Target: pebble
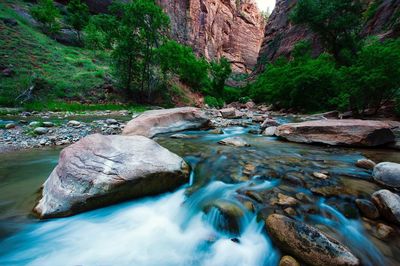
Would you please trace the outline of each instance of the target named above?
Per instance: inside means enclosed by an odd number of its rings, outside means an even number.
[[[38,127],[34,129],[34,133],[39,135],[43,135],[49,132],[49,129],[44,127]]]
[[[319,179],[323,179],[324,180],[329,178],[328,175],[327,175],[323,173],[315,172],[314,171],[313,176]]]
[[[13,129],[17,126],[13,123],[9,123],[5,125],[5,128],[8,129]]]
[[[52,122],[44,122],[42,123],[43,127],[54,127],[54,123]]]
[[[283,256],[280,261],[279,264],[279,266],[300,266],[299,262],[297,260],[290,256]]]
[[[67,125],[73,127],[77,127],[81,126],[81,122],[74,120],[72,120],[68,122]]]
[[[41,123],[37,121],[33,121],[29,123],[29,126],[32,127],[37,127],[41,126]]]

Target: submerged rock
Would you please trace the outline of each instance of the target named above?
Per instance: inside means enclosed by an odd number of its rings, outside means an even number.
[[[375,181],[389,187],[396,188],[400,188],[400,164],[388,162],[382,162],[384,163],[380,163],[374,167],[373,173],[373,177]]]
[[[247,142],[240,137],[228,137],[230,138],[226,138],[218,142],[218,143],[222,145],[226,145],[238,147],[247,147],[251,145],[247,143]]]
[[[279,266],[300,266],[300,264],[297,260],[290,256],[283,256],[280,261],[279,264]]]
[[[241,226],[240,220],[244,215],[244,210],[237,205],[230,201],[224,200],[217,200],[204,207],[207,214],[213,209],[211,208],[216,208],[222,216],[224,220],[222,220],[217,217],[212,221],[216,227],[224,231],[236,234],[240,232]]]
[[[199,138],[195,135],[179,134],[178,134],[171,135],[171,138],[178,139],[192,139]]]
[[[367,159],[361,159],[357,161],[356,164],[357,167],[369,170],[372,170],[376,165],[376,163],[371,160]]]
[[[189,168],[183,159],[167,150],[151,140],[141,136],[106,136],[95,133],[64,149],[61,153],[59,163],[44,184],[41,199],[33,210],[42,218],[64,217],[130,199],[157,194],[171,190],[188,181],[189,173]]]
[[[361,199],[356,199],[356,204],[359,209],[364,217],[371,219],[377,219],[379,216],[379,212],[375,205],[370,201],[369,200]]]
[[[382,145],[390,143],[395,140],[395,136],[391,129],[390,124],[385,122],[368,120],[319,120],[317,121],[310,121],[299,123],[286,124],[278,127],[275,134],[289,141],[304,143],[316,143],[333,145],[352,146],[366,146],[370,147]]]
[[[377,207],[381,215],[389,221],[395,223],[400,224],[400,196],[391,192],[392,191],[386,190],[379,190],[372,195],[372,199],[374,203]]]
[[[130,121],[125,127],[122,134],[125,135],[139,135],[151,138],[158,134],[177,132],[189,129],[196,129],[208,126],[209,120],[205,113],[198,108],[188,107],[181,108],[155,110],[147,111]]]
[[[271,214],[266,221],[266,226],[273,239],[285,250],[296,257],[311,265],[325,266],[326,265],[360,265],[360,261],[344,246],[337,241],[321,232],[317,229],[306,224],[278,214]]]

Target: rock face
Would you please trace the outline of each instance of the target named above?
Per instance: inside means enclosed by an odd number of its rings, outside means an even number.
[[[375,181],[389,187],[396,188],[400,188],[400,164],[388,162],[384,162],[379,164],[374,167],[373,176]]]
[[[278,127],[275,133],[278,136],[293,142],[308,143],[319,143],[332,145],[353,146],[368,146],[370,147],[382,145],[393,142],[396,139],[389,124],[384,122],[368,120],[320,120],[318,121],[310,121],[299,123],[286,124]]]
[[[268,231],[276,242],[285,250],[296,257],[311,265],[359,265],[360,263],[358,259],[345,247],[335,240],[325,235],[317,229],[282,215],[272,214],[266,219],[266,226]]]
[[[379,190],[372,195],[372,199],[374,203],[378,208],[381,215],[389,221],[395,223],[400,224],[400,196],[391,192],[388,190]]]
[[[153,141],[141,136],[106,136],[95,133],[64,149],[61,153],[59,162],[43,186],[42,197],[34,210],[41,218],[63,217],[120,202],[125,200],[157,194],[174,189],[188,180],[189,174],[189,168],[182,158],[170,152]]]
[[[293,25],[289,19],[289,15],[297,3],[297,0],[276,0],[276,6],[267,23],[263,42],[258,59],[259,67],[259,71],[263,69],[267,61],[273,61],[282,56],[289,57],[296,43],[302,40],[309,40],[312,45],[312,54],[315,56],[320,54],[323,50],[318,39],[307,27],[300,25]],[[362,35],[376,35],[381,38],[397,37],[400,35],[399,18],[397,15],[400,9],[400,0],[382,0],[374,15],[365,23]],[[365,7],[367,9],[369,4],[373,4],[374,0],[367,0]]]
[[[187,107],[182,108],[166,109],[148,111],[130,121],[125,127],[123,131],[123,135],[139,135],[151,138],[158,134],[176,132],[191,129],[195,129],[205,127],[209,125],[209,119],[204,113],[204,112],[197,108]]]
[[[256,64],[264,33],[265,21],[253,0],[172,0],[157,0],[156,2],[160,5],[169,16],[171,20],[171,34],[174,39],[183,44],[191,46],[196,53],[203,56],[209,60],[218,59],[225,56],[232,64],[233,71],[238,72],[250,72]],[[85,0],[92,12],[97,13],[107,12],[107,7],[114,1],[110,0]],[[57,0],[65,4],[69,0]]]

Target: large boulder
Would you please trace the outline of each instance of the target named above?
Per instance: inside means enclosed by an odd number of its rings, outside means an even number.
[[[389,221],[395,223],[400,224],[400,196],[388,190],[379,190],[372,195],[372,200],[377,207],[381,215],[382,216]]]
[[[182,158],[162,147],[152,140],[141,136],[105,136],[95,133],[64,149],[61,153],[59,162],[57,166],[43,185],[42,198],[33,210],[42,218],[63,217],[135,198],[158,194],[174,189],[188,181],[189,173],[189,168]]]
[[[286,124],[278,127],[275,133],[278,136],[292,142],[309,143],[316,143],[333,145],[352,146],[366,146],[370,147],[382,145],[393,142],[395,140],[395,136],[391,129],[391,125],[385,122],[368,120],[320,120],[316,121],[310,121],[298,123]]]
[[[353,265],[360,265],[360,261],[344,246],[337,241],[321,232],[315,228],[282,215],[276,214],[271,214],[266,221],[266,226],[273,239],[286,251],[310,265],[316,265],[320,266],[331,265],[344,265],[348,266]]]
[[[373,177],[375,181],[389,187],[396,188],[400,188],[400,164],[388,162],[382,162],[384,163],[380,163],[374,167],[373,173]]]
[[[189,129],[196,129],[209,126],[209,119],[204,112],[197,108],[189,107],[184,107],[182,108],[155,110],[147,111],[130,121],[125,127],[122,134],[125,135],[139,135],[151,138],[158,134],[177,132]]]

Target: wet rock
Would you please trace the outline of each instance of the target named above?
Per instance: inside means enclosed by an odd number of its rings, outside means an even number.
[[[360,265],[360,261],[344,246],[333,238],[327,236],[315,228],[282,215],[272,214],[266,219],[266,228],[274,240],[285,250],[296,257],[300,258],[305,262],[311,265],[316,265],[320,266],[325,265],[341,265],[345,266],[356,265]]]
[[[255,191],[247,190],[246,192],[245,190],[245,195],[259,203],[263,203],[263,198],[260,194]]]
[[[391,238],[395,234],[395,230],[393,227],[386,225],[382,223],[378,223],[376,227],[376,231],[375,233],[376,237],[377,237],[382,240],[387,240]]]
[[[384,163],[380,163],[374,167],[373,173],[373,177],[375,181],[386,186],[394,188],[400,188],[400,164],[388,162],[382,162]]]
[[[289,206],[294,206],[298,204],[299,203],[295,198],[285,195],[281,193],[278,193],[278,199],[277,203],[278,205]]]
[[[236,233],[240,232],[240,220],[244,215],[244,211],[237,205],[229,201],[223,200],[217,200],[206,206],[205,207],[205,212],[208,213],[213,209],[211,208],[216,208],[224,218],[225,222],[221,222],[218,218],[218,221],[214,221],[214,222],[218,222],[218,224],[213,224],[215,225],[221,229],[232,233]]]
[[[258,115],[252,117],[252,122],[257,123],[261,123],[265,120],[264,116],[256,116]]]
[[[278,127],[276,131],[276,135],[289,141],[304,143],[313,143],[348,146],[365,146],[372,147],[387,144],[392,142],[395,140],[395,136],[391,129],[390,124],[386,122],[362,120],[319,120],[317,121],[310,121],[299,123],[286,124]]]
[[[64,149],[61,153],[59,162],[57,166],[43,185],[42,198],[33,210],[42,218],[64,217],[127,200],[157,194],[171,190],[188,181],[189,173],[189,168],[182,158],[170,152],[153,141],[141,136],[106,136],[95,133]]]
[[[371,160],[367,159],[361,159],[357,161],[356,164],[357,167],[369,170],[371,170],[375,167],[376,163]]]
[[[386,190],[379,190],[372,195],[372,200],[373,202],[377,207],[381,215],[382,216],[389,221],[395,223],[400,224],[400,196],[391,192],[392,191]]]
[[[232,107],[233,108],[227,108],[219,110],[223,118],[228,119],[238,118],[237,117],[237,111],[236,109]]]
[[[295,216],[296,214],[296,210],[294,208],[290,207],[286,208],[285,207],[284,211],[287,215],[291,216]]]
[[[351,194],[352,191],[340,186],[323,186],[321,187],[313,187],[310,189],[313,193],[324,196],[325,197],[336,196],[346,194]]]
[[[194,139],[198,137],[194,135],[180,134],[175,134],[170,136],[172,137],[170,138],[179,139]]]
[[[118,125],[119,124],[117,120],[113,119],[106,119],[105,123],[108,125]]]
[[[55,126],[53,122],[43,122],[42,125],[44,127],[54,127]]]
[[[13,129],[17,126],[13,123],[9,123],[5,125],[5,129]]]
[[[379,212],[375,205],[370,201],[369,200],[361,199],[356,199],[356,204],[359,209],[364,217],[371,219],[377,219],[379,216]]]
[[[246,108],[250,110],[255,108],[256,106],[256,104],[254,102],[250,101],[246,103],[245,106]]]
[[[323,173],[315,172],[313,172],[313,176],[319,179],[320,179],[324,180],[329,178],[329,176]]]
[[[37,127],[41,126],[41,123],[37,121],[33,121],[29,123],[29,126],[32,127]]]
[[[218,143],[222,145],[226,145],[238,147],[247,147],[251,145],[247,143],[247,142],[240,137],[228,137],[230,138],[226,138],[218,142]]]
[[[300,263],[296,261],[297,260],[290,256],[283,256],[280,261],[279,264],[279,266],[300,266]]]
[[[217,128],[212,130],[211,130],[207,133],[212,134],[224,134],[223,130],[221,128]]]
[[[268,118],[262,123],[261,128],[264,129],[265,129],[269,127],[277,127],[281,125],[275,120],[271,118]]]
[[[270,126],[272,127],[268,127],[263,131],[263,135],[270,136],[274,136],[277,128],[276,126]]]
[[[68,122],[67,125],[68,126],[73,127],[77,127],[81,126],[81,122],[74,120],[72,120]]]
[[[33,132],[38,135],[43,135],[48,133],[49,131],[49,129],[44,127],[38,127],[36,128],[35,128]]]
[[[151,138],[157,135],[157,134],[177,132],[189,129],[195,129],[207,127],[210,121],[203,111],[197,108],[187,107],[179,108],[147,111],[129,122],[125,127],[123,131],[123,135],[139,135]]]
[[[300,192],[296,194],[296,199],[305,203],[309,203],[313,202],[313,201],[310,196],[309,196],[306,194],[302,192]]]

